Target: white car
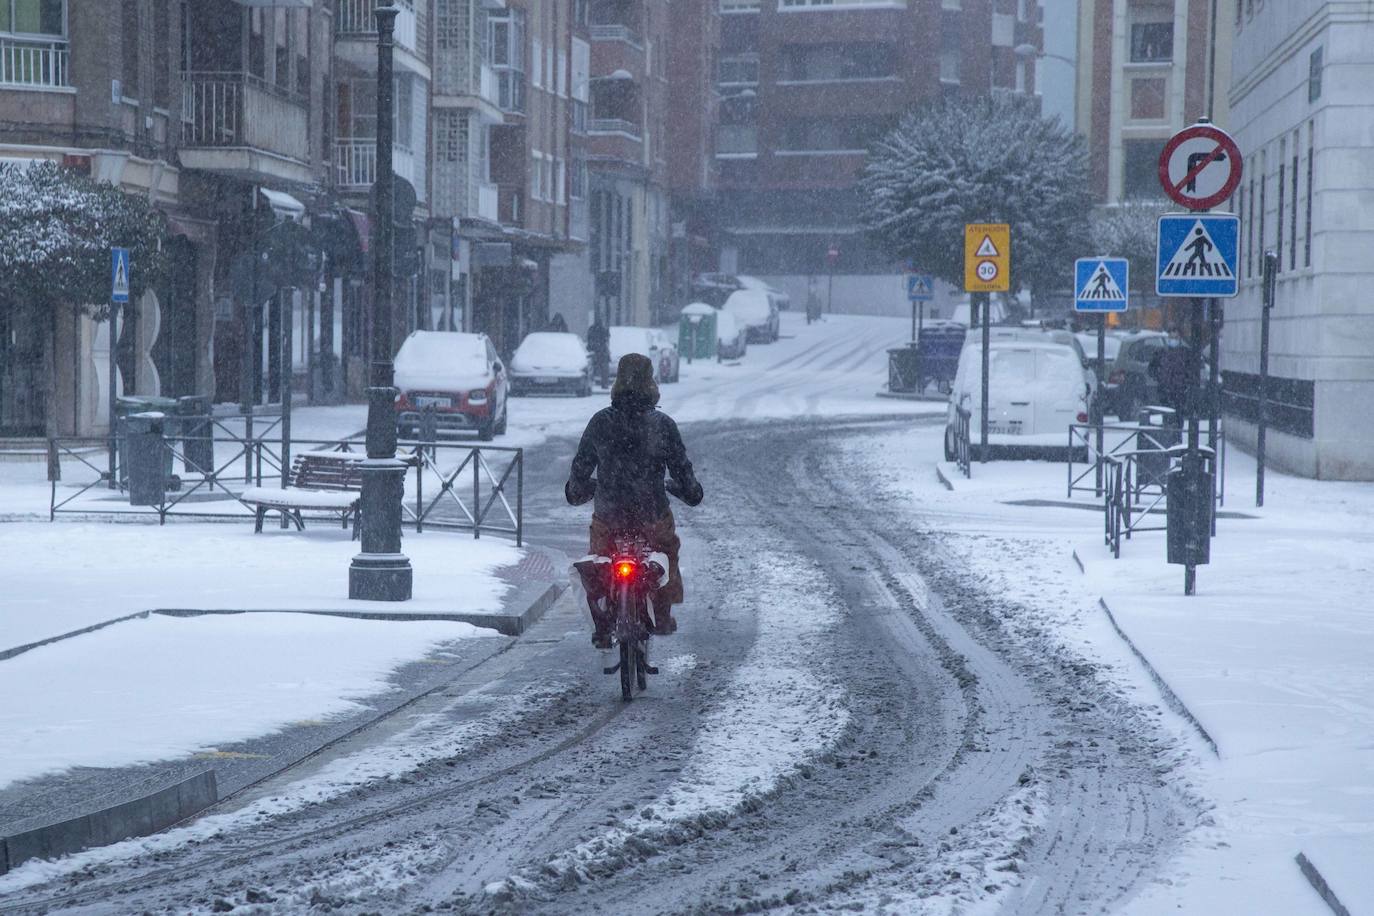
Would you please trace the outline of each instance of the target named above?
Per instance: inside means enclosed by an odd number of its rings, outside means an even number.
[[[592,374],[590,357],[582,341],[576,334],[564,332],[535,332],[526,336],[512,356],[510,370],[510,393],[517,396],[537,392],[564,392],[586,397],[592,393]]]
[[[1002,339],[989,342],[989,449],[1065,450],[1068,446],[1068,425],[1087,422],[1091,387],[1076,347],[1050,340],[1024,340]],[[970,440],[975,450],[981,445],[981,341],[971,341],[962,349],[948,407],[944,449],[947,460],[954,460],[954,434],[959,406],[971,412]]]
[[[738,322],[731,312],[724,310],[716,310],[717,354],[720,359],[740,359],[747,353],[747,332]]]
[[[731,294],[725,303],[724,310],[731,312],[737,321],[745,327],[749,340],[765,343],[775,342],[778,338],[780,331],[780,320],[776,300],[764,290],[752,289],[740,289]]]
[[[612,326],[610,330],[610,372],[614,374],[621,358],[630,353],[639,353],[649,358],[656,368],[656,380],[661,383],[677,382],[680,377],[680,363],[678,349],[668,336],[658,329],[633,326]]]
[[[773,300],[778,309],[787,310],[790,306],[790,295],[758,278],[746,275],[738,275],[736,279],[742,288],[765,291]]]
[[[399,436],[418,440],[424,411],[433,411],[438,432],[475,431],[484,442],[506,432],[508,381],[506,370],[486,334],[426,331],[414,331],[403,343],[394,361],[394,380],[399,391],[396,402]]]

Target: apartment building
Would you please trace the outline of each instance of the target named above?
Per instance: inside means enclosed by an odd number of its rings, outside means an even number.
[[[1230,208],[1241,217],[1240,296],[1227,303],[1221,353],[1229,436],[1252,443],[1259,411],[1263,252],[1276,252],[1278,267],[1271,333],[1267,452],[1271,461],[1294,473],[1329,479],[1374,480],[1374,434],[1368,406],[1374,394],[1374,262],[1368,253],[1374,240],[1374,215],[1368,206],[1374,155],[1368,139],[1374,131],[1374,98],[1368,90],[1368,74],[1374,64],[1374,13],[1367,5],[1317,0],[1244,0],[1221,24],[1233,34],[1233,65],[1228,75],[1231,130],[1245,156],[1245,176]]]
[[[679,306],[690,301],[692,275],[715,270],[719,239],[716,200],[719,172],[715,156],[719,100],[716,84],[720,55],[720,17],[718,0],[674,0],[670,7],[668,62],[668,183],[670,198],[671,301]]]
[[[718,85],[721,97],[716,153],[719,168],[724,239],[721,270],[767,276],[802,303],[819,279],[833,273],[835,308],[891,309],[896,314],[907,307],[898,267],[865,237],[856,181],[864,166],[867,148],[916,104],[948,94],[980,95],[995,91],[1035,93],[1034,57],[1017,56],[1019,46],[1042,47],[1038,4],[1032,0],[843,0],[719,0],[721,27]]]
[[[1230,21],[1238,0],[1083,0],[1079,6],[1077,128],[1089,143],[1092,188],[1099,202],[1106,205],[1130,198],[1163,198],[1158,179],[1158,158],[1165,142],[1174,132],[1206,115],[1223,128],[1230,122],[1226,83],[1231,65]],[[1214,2],[1220,27],[1214,37],[1211,23]]]
[[[277,5],[219,0],[118,0],[0,0],[0,159],[15,162],[50,159],[152,200],[168,217],[171,270],[163,283],[129,306],[118,349],[121,393],[180,395],[198,393],[238,400],[246,358],[257,375],[247,399],[258,401],[279,391],[275,367],[286,315],[302,323],[315,295],[310,290],[283,295],[234,282],[234,266],[252,265],[252,245],[278,220],[303,218],[313,190],[326,183],[323,102],[330,60],[329,6],[325,0],[279,0]],[[69,312],[51,331],[21,308],[8,311],[0,342],[0,434],[97,433],[106,428],[108,326]],[[46,345],[59,369],[51,402],[15,394],[35,390],[31,376]]]

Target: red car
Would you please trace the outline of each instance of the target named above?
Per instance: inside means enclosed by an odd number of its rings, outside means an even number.
[[[483,442],[506,432],[508,381],[507,372],[490,340],[483,334],[424,331],[415,331],[405,341],[395,359],[395,384],[400,390],[397,398],[398,434],[402,439],[419,439],[423,414],[428,409],[434,412],[438,435],[474,430]]]

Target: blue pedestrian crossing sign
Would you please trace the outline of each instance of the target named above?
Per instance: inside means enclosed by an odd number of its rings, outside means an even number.
[[[913,302],[920,302],[931,301],[934,297],[934,278],[929,275],[912,273],[907,276],[906,280],[908,299]]]
[[[1160,217],[1158,227],[1157,272],[1156,291],[1161,297],[1235,297],[1238,292],[1237,264],[1238,260],[1239,222],[1235,214],[1167,214]]]
[[[1081,312],[1115,312],[1127,310],[1129,302],[1129,261],[1121,258],[1099,258],[1079,258],[1075,263],[1075,310]]]
[[[128,249],[114,248],[112,252],[112,284],[111,301],[119,303],[127,303],[129,299],[130,258]]]

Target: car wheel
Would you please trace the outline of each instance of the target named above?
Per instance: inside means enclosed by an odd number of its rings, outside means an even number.
[[[496,425],[494,430],[495,434],[505,435],[507,431],[508,421],[508,408],[504,408],[499,421]]]
[[[479,422],[477,431],[479,441],[493,441],[495,431],[493,419]]]
[[[953,443],[952,431],[947,427],[945,431],[944,440],[944,459],[948,462],[953,462],[956,458]]]

